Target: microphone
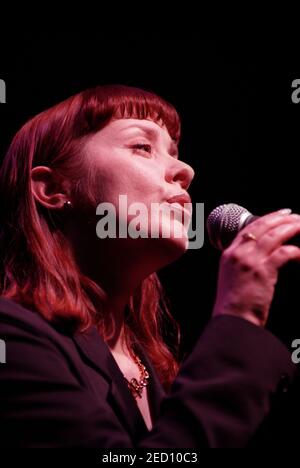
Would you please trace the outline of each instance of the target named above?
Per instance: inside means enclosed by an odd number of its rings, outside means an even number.
[[[259,217],[254,215],[245,208],[231,202],[230,204],[224,204],[219,206],[212,211],[208,217],[207,222],[207,229],[210,242],[215,249],[224,250],[229,246],[240,230],[241,230]]]

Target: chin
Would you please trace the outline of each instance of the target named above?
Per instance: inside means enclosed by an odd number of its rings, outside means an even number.
[[[186,231],[181,223],[174,221],[174,228],[168,236],[163,236],[161,232],[166,232],[159,228],[159,238],[148,239],[148,242],[152,240],[152,246],[151,251],[155,250],[155,253],[161,261],[165,265],[174,261],[180,257],[188,250],[189,242],[188,236]]]

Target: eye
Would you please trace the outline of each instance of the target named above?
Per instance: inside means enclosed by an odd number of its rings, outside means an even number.
[[[132,146],[132,148],[138,152],[147,153],[150,155],[151,153],[152,155],[152,146],[150,144],[142,143],[138,143]]]

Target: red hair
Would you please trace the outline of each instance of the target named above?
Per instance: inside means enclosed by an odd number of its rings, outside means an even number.
[[[86,167],[82,147],[88,136],[100,130],[114,117],[146,119],[164,123],[172,139],[178,142],[180,135],[180,120],[174,107],[153,93],[135,88],[115,85],[98,87],[84,91],[39,114],[25,124],[15,136],[9,148],[0,171],[1,229],[0,255],[3,265],[0,278],[0,295],[9,298],[40,313],[50,322],[72,324],[73,330],[82,332],[92,324],[96,324],[102,337],[106,341],[111,332],[107,318],[101,310],[102,288],[81,272],[73,256],[68,240],[53,219],[51,212],[35,202],[31,188],[31,168],[38,165],[50,166],[59,176],[73,181],[76,198],[80,199],[86,189],[86,180],[82,176]],[[136,341],[142,344],[153,364],[164,387],[168,390],[178,371],[180,330],[170,312],[168,301],[158,278],[155,273],[144,280],[132,296],[126,309],[125,326],[125,338],[130,350]]]

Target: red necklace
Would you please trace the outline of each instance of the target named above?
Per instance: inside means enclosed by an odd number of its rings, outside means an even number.
[[[129,389],[136,400],[137,397],[142,398],[142,394],[144,387],[148,386],[149,377],[150,377],[148,372],[146,368],[142,363],[140,359],[133,353],[133,358],[137,364],[140,370],[140,373],[141,377],[139,382],[138,383],[137,379],[133,378],[129,381],[124,375],[124,377],[127,382]]]

